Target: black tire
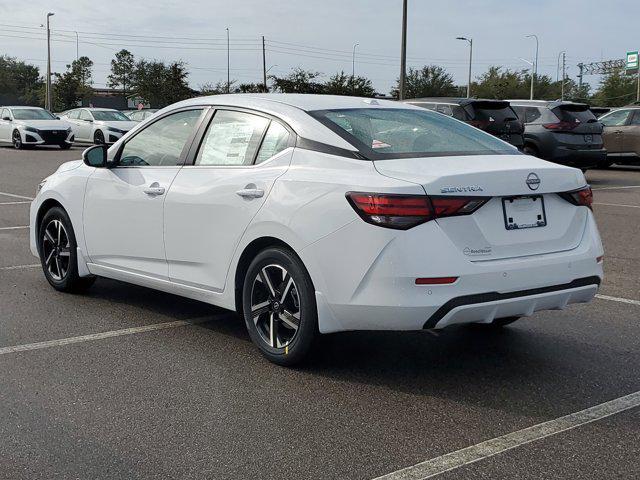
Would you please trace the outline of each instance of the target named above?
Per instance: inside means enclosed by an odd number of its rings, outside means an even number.
[[[613,161],[607,160],[603,160],[605,161],[598,162],[597,167],[599,169],[607,169],[611,167],[614,163]]]
[[[51,286],[57,290],[64,292],[77,292],[85,290],[93,284],[95,277],[82,277],[78,276],[77,257],[77,243],[71,222],[65,210],[60,207],[53,207],[44,214],[38,229],[38,249],[44,274]]]
[[[14,148],[18,150],[20,150],[24,148],[24,144],[22,142],[21,136],[19,131],[18,130],[14,130],[12,136],[12,143]]]
[[[71,144],[65,142],[60,144],[59,145],[60,149],[67,150],[71,148]]]
[[[105,140],[103,132],[101,130],[97,130],[94,134],[94,144],[98,145],[105,144]]]
[[[534,156],[539,158],[539,153],[536,147],[530,144],[525,144],[524,149],[523,147],[523,152],[528,155]]]
[[[269,361],[284,366],[291,366],[301,362],[310,351],[315,340],[318,336],[317,313],[314,288],[310,277],[300,259],[289,250],[280,247],[266,249],[257,254],[249,266],[245,276],[242,293],[244,319],[251,339]]]

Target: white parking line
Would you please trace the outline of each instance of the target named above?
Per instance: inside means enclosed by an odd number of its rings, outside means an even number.
[[[5,192],[0,192],[0,195],[16,198],[28,200],[33,200],[33,197],[30,197],[21,195],[13,194]]]
[[[40,267],[42,265],[40,264],[27,264],[23,265],[7,266],[0,267],[0,271],[3,270],[13,270],[24,269]]]
[[[27,229],[29,228],[28,224],[27,226],[20,226],[4,227],[0,227],[0,230],[12,230],[23,229]]]
[[[622,303],[631,304],[640,306],[640,301],[638,300],[629,299],[618,297],[609,296],[605,295],[597,294],[596,297],[600,299],[619,302]]]
[[[640,391],[546,422],[539,424],[456,451],[426,461],[415,465],[377,478],[376,480],[421,480],[431,478],[446,472],[468,465],[529,443],[549,437],[602,419],[621,412],[640,406]]]
[[[201,318],[187,321],[181,320],[154,324],[93,334],[71,337],[48,341],[26,344],[4,347],[0,347],[0,355],[9,354],[18,352],[34,350],[66,345],[126,335],[130,335],[135,334],[152,331],[182,327],[195,325],[201,323],[206,322],[209,318]]]
[[[29,204],[32,202],[28,201],[13,201],[11,202],[0,202],[0,206],[3,205],[12,205],[25,204]]]
[[[592,204],[596,205],[611,206],[625,207],[632,208],[640,208],[640,206],[634,205],[622,204],[604,203],[595,202]]]
[[[600,187],[592,188],[592,190],[605,190],[620,189],[639,188],[640,188],[640,185],[634,185],[636,186],[631,185],[633,186],[616,186],[604,187]]]

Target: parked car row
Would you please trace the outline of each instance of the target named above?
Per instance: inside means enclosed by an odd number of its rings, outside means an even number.
[[[591,107],[587,104],[564,101],[522,100],[497,100],[435,97],[404,100],[405,103],[433,110],[465,122],[506,141],[526,153],[550,161],[587,170],[594,167],[605,168],[615,164],[640,164],[640,105],[616,109],[600,107]]]
[[[115,109],[99,108],[79,108],[68,110],[56,115],[41,107],[15,106],[0,107],[0,144],[12,144],[16,149],[45,145],[56,145],[64,149],[68,149],[75,143],[113,144],[138,123],[153,115],[158,109],[148,109],[132,111],[127,115]]]

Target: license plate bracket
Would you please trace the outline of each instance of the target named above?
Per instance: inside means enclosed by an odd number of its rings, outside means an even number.
[[[527,196],[504,197],[502,199],[503,210],[505,226],[506,230],[513,230],[543,227],[547,225],[546,215],[543,196],[539,195],[525,195]]]

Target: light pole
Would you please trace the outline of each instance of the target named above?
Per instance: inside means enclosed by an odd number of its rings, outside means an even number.
[[[351,78],[352,88],[352,93],[355,92],[355,57],[356,47],[359,46],[359,43],[355,43],[353,46],[352,63],[352,74]]]
[[[526,36],[526,38],[534,38],[536,42],[535,63],[532,69],[531,87],[530,92],[530,100],[533,100],[534,96],[534,79],[537,75],[538,60],[539,44],[539,40],[536,34],[531,34]]]
[[[50,17],[55,14],[49,11],[46,18],[47,34],[47,67],[46,90],[46,98],[45,107],[48,111],[52,109],[52,101],[51,78],[51,60],[50,37]]]
[[[79,58],[79,35],[77,31],[74,31],[74,32],[76,36],[76,60],[80,59]]]
[[[229,29],[227,26],[226,30],[227,36],[227,93],[230,93],[230,42]]]
[[[457,40],[461,40],[466,41],[468,42],[470,47],[469,54],[469,66],[468,75],[467,94],[467,98],[470,98],[471,88],[472,66],[473,43],[473,39],[472,38],[460,37],[456,37]]]
[[[403,0],[402,27],[401,50],[401,65],[400,69],[399,90],[399,100],[404,100],[405,88],[406,64],[406,54],[407,32],[407,0]]]

